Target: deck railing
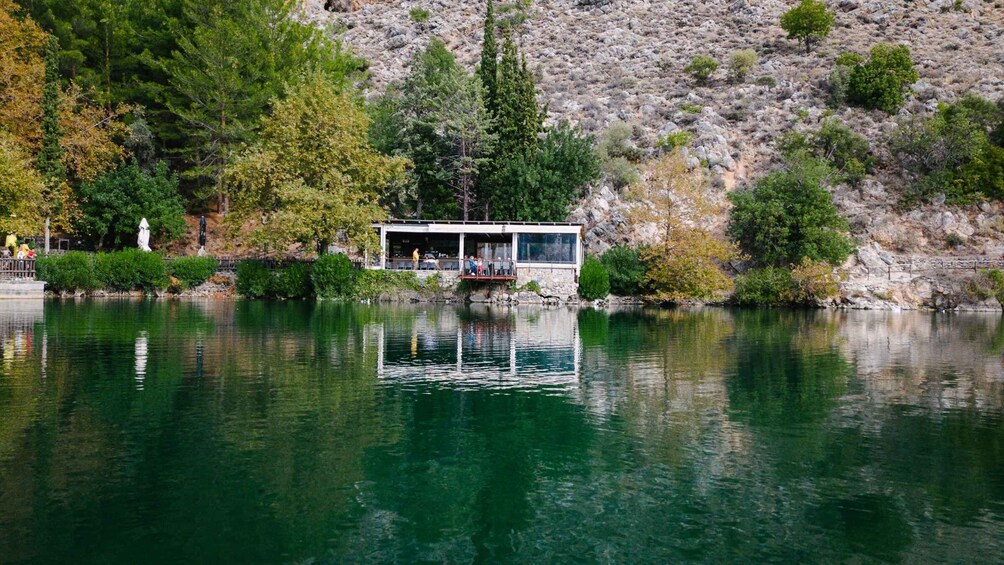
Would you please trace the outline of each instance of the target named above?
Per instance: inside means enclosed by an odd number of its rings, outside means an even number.
[[[0,258],[0,279],[5,280],[31,280],[35,279],[36,273],[36,259],[32,258]]]

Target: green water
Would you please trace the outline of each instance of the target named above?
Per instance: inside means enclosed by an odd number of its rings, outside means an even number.
[[[39,305],[0,302],[0,563],[243,563],[442,562],[529,563],[1004,562],[1004,323],[999,316],[761,311],[596,311],[248,303],[52,302]]]

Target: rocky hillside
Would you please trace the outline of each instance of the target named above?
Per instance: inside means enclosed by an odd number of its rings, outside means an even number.
[[[775,139],[788,129],[813,128],[828,110],[826,80],[837,54],[845,50],[865,54],[876,42],[901,43],[910,46],[920,77],[902,114],[928,114],[942,101],[952,102],[967,91],[995,100],[1004,95],[1004,0],[830,0],[838,20],[831,35],[807,55],[778,26],[779,16],[796,2],[776,0],[534,0],[527,21],[519,27],[521,46],[539,77],[540,94],[552,120],[567,119],[597,133],[615,121],[625,121],[635,128],[635,143],[649,149],[665,134],[681,129],[694,133],[691,155],[708,166],[719,187],[728,190],[752,180],[776,163]],[[304,0],[307,17],[331,30],[372,63],[371,95],[406,75],[408,59],[432,37],[442,38],[462,62],[473,68],[480,51],[483,2],[450,0]],[[905,181],[894,167],[886,166],[856,188],[837,187],[834,194],[862,247],[900,255],[966,254],[999,257],[1004,251],[1004,208],[995,203],[965,209],[933,204],[906,213],[896,207]],[[589,246],[596,252],[627,236],[619,194],[608,187],[597,187],[573,216],[589,225]],[[723,67],[706,86],[695,85],[682,69],[695,54],[709,54],[724,62],[733,49],[756,49],[760,59],[747,84],[728,83]],[[885,158],[885,137],[896,125],[896,116],[846,107],[833,114],[870,140],[880,158]],[[411,20],[411,8],[427,9],[431,16],[422,24]],[[946,234],[956,234],[952,250],[946,247]]]

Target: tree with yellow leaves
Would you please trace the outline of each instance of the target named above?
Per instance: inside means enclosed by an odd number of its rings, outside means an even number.
[[[731,280],[722,269],[721,264],[737,258],[738,252],[734,245],[711,231],[709,221],[723,211],[723,204],[709,193],[709,184],[701,171],[691,171],[678,149],[650,163],[643,180],[628,189],[628,198],[635,203],[630,214],[630,220],[637,230],[656,227],[656,242],[642,249],[641,254],[646,266],[646,281],[658,300],[675,301],[687,299],[711,299],[733,287]]]
[[[370,145],[368,138],[369,118],[355,100],[321,73],[307,75],[291,88],[283,100],[275,102],[271,115],[264,119],[259,141],[240,154],[223,174],[231,205],[226,221],[233,233],[254,245],[284,246],[295,242],[307,244],[343,241],[362,249],[374,249],[378,243],[371,223],[386,219],[386,212],[379,204],[380,192],[402,179],[407,161],[382,155]]]
[[[38,233],[42,220],[40,204],[45,186],[43,177],[34,169],[31,156],[24,151],[17,140],[9,134],[0,132],[0,233],[6,234],[11,233],[22,235]]]

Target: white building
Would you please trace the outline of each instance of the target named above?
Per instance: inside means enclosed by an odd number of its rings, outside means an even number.
[[[394,220],[374,226],[380,237],[381,256],[367,261],[370,269],[414,270],[421,274],[441,273],[445,277],[454,277],[475,281],[515,281],[518,286],[535,280],[549,295],[570,296],[575,294],[583,256],[582,225],[567,223],[487,222]],[[415,261],[416,249],[419,260]]]

